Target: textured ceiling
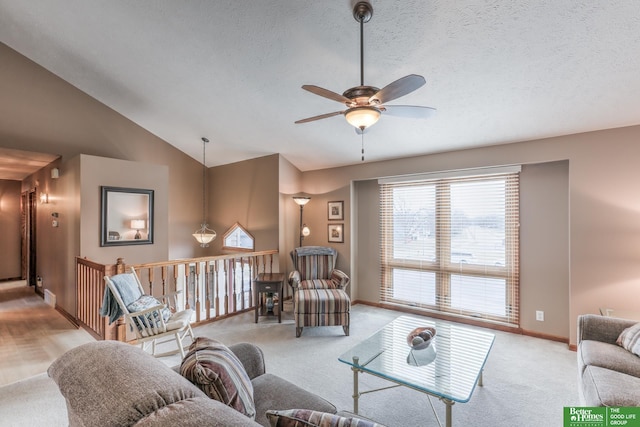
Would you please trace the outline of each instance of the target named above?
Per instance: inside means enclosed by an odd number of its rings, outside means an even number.
[[[359,83],[359,26],[352,16],[351,0],[176,1],[170,0],[0,0],[0,40],[199,161],[202,135],[213,141],[207,148],[208,167],[279,152],[302,171],[360,162],[360,138],[341,116],[305,124],[294,124],[294,120],[342,109],[340,104],[302,90],[301,84],[314,84],[339,93]],[[365,84],[381,87],[410,73],[424,75],[428,84],[391,104],[410,104],[436,107],[438,114],[426,121],[385,116],[364,135],[366,162],[631,125],[640,124],[640,2],[636,0],[457,0],[373,0],[374,16],[365,27]]]

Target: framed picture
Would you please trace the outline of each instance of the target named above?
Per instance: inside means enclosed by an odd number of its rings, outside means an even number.
[[[343,224],[328,224],[328,241],[336,243],[344,243],[344,229]]]
[[[101,217],[100,246],[107,246],[153,244],[153,220],[154,190],[149,190],[101,186]]]
[[[328,220],[344,220],[344,212],[343,214],[344,202],[342,201],[332,201],[328,203]]]

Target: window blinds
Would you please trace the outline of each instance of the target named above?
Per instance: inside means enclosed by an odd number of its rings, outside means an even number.
[[[508,171],[502,173],[480,174],[419,180],[380,182],[381,277],[381,302],[431,310],[518,326],[519,320],[519,173]]]

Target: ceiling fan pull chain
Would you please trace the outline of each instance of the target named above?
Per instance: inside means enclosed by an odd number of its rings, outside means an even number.
[[[364,161],[364,129],[360,129],[362,130],[361,137],[361,152],[362,156],[361,161]]]

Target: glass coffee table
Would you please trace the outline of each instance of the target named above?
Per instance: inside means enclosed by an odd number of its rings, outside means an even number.
[[[452,427],[452,407],[456,402],[463,403],[468,402],[477,384],[482,386],[482,372],[495,338],[494,334],[442,321],[433,321],[407,316],[401,316],[339,357],[340,361],[352,366],[354,386],[354,413],[358,414],[358,400],[361,395],[394,387],[405,386],[436,397],[446,404],[446,415],[445,426]],[[407,342],[407,335],[417,327],[433,327],[437,332],[426,349],[413,350]],[[360,392],[358,386],[358,377],[360,373],[367,373],[397,384],[387,387]]]

